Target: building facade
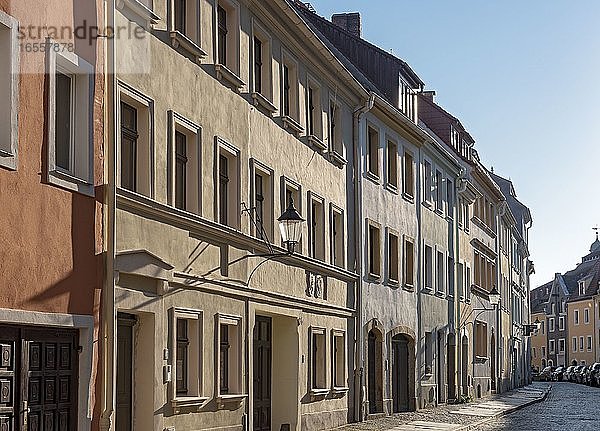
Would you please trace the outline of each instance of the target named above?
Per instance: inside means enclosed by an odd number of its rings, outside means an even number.
[[[0,93],[2,97],[0,128],[0,254],[0,348],[1,352],[0,373],[0,429],[42,429],[89,430],[97,426],[99,409],[97,390],[99,310],[103,276],[102,208],[103,194],[103,137],[104,55],[102,45],[94,39],[84,40],[73,34],[73,28],[97,28],[103,23],[102,2],[66,3],[58,1],[38,2],[0,0],[0,50],[3,60],[0,69]]]

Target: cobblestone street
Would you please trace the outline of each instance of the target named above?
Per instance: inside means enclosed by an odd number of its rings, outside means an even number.
[[[600,389],[572,383],[561,382],[552,384],[552,388],[545,401],[531,405],[513,413],[488,423],[479,428],[483,431],[507,431],[511,430],[532,431],[542,430],[547,431],[561,431],[566,430],[575,431],[596,430],[600,429],[600,409],[598,409],[598,402],[600,398]]]

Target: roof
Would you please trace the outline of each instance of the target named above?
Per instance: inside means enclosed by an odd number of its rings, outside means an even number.
[[[524,226],[532,221],[532,217],[529,208],[522,203],[517,199],[514,187],[512,181],[511,181],[492,172],[489,173],[492,179],[497,183],[506,199],[508,205],[513,215],[521,227]]]
[[[471,143],[475,143],[475,140],[466,129],[459,119],[450,113],[430,98],[425,96],[421,92],[419,95],[419,103],[426,103],[435,109],[440,113],[444,115],[449,120],[456,125],[458,125],[462,132],[467,136]],[[452,144],[449,142],[445,142],[449,145]],[[425,119],[424,121],[426,124],[427,122]]]

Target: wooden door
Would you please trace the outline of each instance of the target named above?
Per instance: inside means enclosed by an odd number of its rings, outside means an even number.
[[[409,362],[408,339],[402,335],[397,335],[392,338],[392,347],[393,363],[392,370],[393,378],[392,382],[393,402],[394,412],[401,412],[409,410]]]
[[[133,326],[136,322],[136,316],[118,313],[117,336],[117,354],[116,399],[116,431],[132,431],[133,399],[132,395],[133,375]]]
[[[271,431],[271,391],[272,369],[272,322],[271,318],[262,316],[256,316],[253,339],[253,431]]]

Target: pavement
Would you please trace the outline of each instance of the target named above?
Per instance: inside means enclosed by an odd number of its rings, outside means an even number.
[[[414,412],[399,413],[383,418],[347,425],[336,430],[341,431],[445,431],[449,430],[456,431],[478,430],[489,422],[527,406],[545,399],[550,391],[550,387],[548,383],[535,382],[531,385],[501,394],[497,394],[477,401],[465,404],[446,404],[430,409],[425,409]]]

